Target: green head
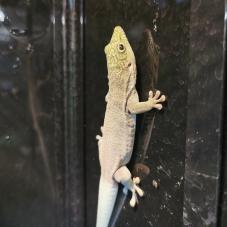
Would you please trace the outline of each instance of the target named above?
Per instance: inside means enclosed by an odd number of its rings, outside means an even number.
[[[133,66],[135,69],[135,57],[132,49],[129,43],[124,31],[120,26],[116,26],[114,29],[112,37],[109,44],[105,47],[105,51],[107,62],[108,73],[109,77],[111,73],[120,73],[123,71],[128,70],[132,70]]]

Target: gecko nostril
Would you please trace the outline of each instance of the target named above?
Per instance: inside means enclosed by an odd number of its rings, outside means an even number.
[[[131,66],[131,62],[129,62],[128,65],[129,68]]]

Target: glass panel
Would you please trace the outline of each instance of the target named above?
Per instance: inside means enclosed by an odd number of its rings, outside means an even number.
[[[129,167],[134,176],[140,176],[142,180],[141,185],[145,192],[145,198],[139,200],[138,209],[132,209],[129,205],[129,197],[125,196],[120,189],[109,227],[142,226],[164,227],[169,226],[215,226],[225,222],[224,214],[218,206],[218,201],[225,203],[224,174],[219,171],[225,169],[221,144],[224,131],[221,126],[223,97],[223,74],[224,1],[220,0],[161,0],[145,1],[131,0],[102,1],[90,0],[85,1],[63,0],[30,0],[24,1],[2,0],[0,6],[0,147],[0,226],[9,227],[74,227],[95,226],[100,172],[97,143],[95,136],[100,133],[105,111],[105,96],[108,90],[107,67],[104,47],[110,40],[115,25],[121,25],[125,31],[134,51],[137,62],[137,89],[141,100],[146,101],[150,89],[159,89],[169,98],[163,111],[137,116],[137,130],[134,151]],[[158,46],[154,45],[149,32]]]
[[[55,88],[52,63],[53,56],[52,33],[52,4],[48,1],[10,1],[1,1],[0,8],[0,44],[1,48],[0,63],[0,128],[1,141],[0,154],[0,192],[1,196],[0,203],[0,225],[11,227],[24,227],[28,226],[33,227],[56,227],[58,222],[56,205],[57,205],[56,199],[57,195],[56,186],[56,182],[57,174],[56,169],[55,130],[56,126],[55,121]]]

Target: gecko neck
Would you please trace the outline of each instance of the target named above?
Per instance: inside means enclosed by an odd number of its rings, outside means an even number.
[[[135,74],[131,72],[125,71],[122,70],[121,73],[113,73],[108,76],[109,80],[109,84],[108,99],[107,101],[109,105],[118,107],[123,110],[125,110],[126,103],[130,93],[131,93],[132,89],[135,88]]]

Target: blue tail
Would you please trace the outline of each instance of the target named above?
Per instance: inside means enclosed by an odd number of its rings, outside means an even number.
[[[108,181],[104,179],[101,176],[99,186],[98,207],[96,224],[96,227],[108,227],[108,226],[112,213],[116,199],[118,191],[118,183],[117,183],[113,180]]]

